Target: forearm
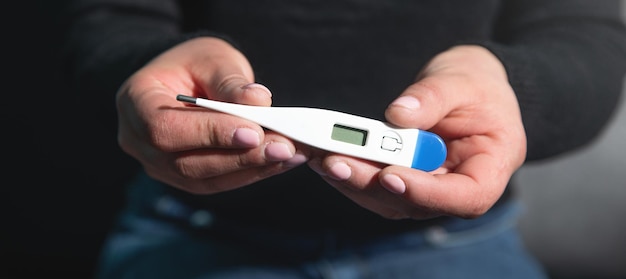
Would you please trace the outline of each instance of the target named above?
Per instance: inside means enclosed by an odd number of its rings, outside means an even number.
[[[626,71],[626,33],[619,17],[618,1],[605,1],[580,3],[563,1],[545,1],[541,4],[533,3],[511,4],[515,12],[507,12],[503,18],[498,42],[485,44],[504,62],[511,83],[518,97],[528,138],[528,160],[542,159],[574,149],[586,144],[596,137],[611,117],[620,96],[623,78]],[[526,6],[541,7],[541,13]]]

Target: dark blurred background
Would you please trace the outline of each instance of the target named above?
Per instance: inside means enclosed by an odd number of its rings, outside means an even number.
[[[122,197],[123,181],[128,179],[136,164],[118,149],[115,142],[115,119],[113,103],[105,104],[109,116],[99,117],[81,115],[85,106],[104,106],[100,104],[81,103],[79,97],[65,89],[61,74],[63,70],[59,64],[63,30],[60,1],[37,0],[33,1],[9,1],[3,17],[3,96],[1,114],[2,123],[3,173],[0,191],[1,204],[0,213],[0,278],[91,278],[99,248],[123,201]]]
[[[4,180],[1,184],[0,233],[0,278],[92,278],[99,249],[123,201],[122,187],[137,165],[119,150],[115,142],[115,118],[113,102],[106,105],[105,117],[96,118],[80,114],[88,104],[80,103],[80,97],[67,92],[60,74],[63,70],[59,65],[63,28],[58,1],[12,1],[4,11],[3,81],[4,95],[1,112]],[[626,278],[626,193],[626,110],[623,105],[608,130],[589,148],[552,160],[525,166],[519,173],[521,199],[528,209],[522,221],[522,232],[531,249],[545,264],[553,278]]]

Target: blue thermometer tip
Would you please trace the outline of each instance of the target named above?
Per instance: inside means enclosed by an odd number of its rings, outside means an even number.
[[[444,141],[436,134],[420,130],[417,142],[417,148],[414,154],[414,158],[412,164],[412,168],[414,168],[426,171],[433,171],[441,166],[447,157],[447,150]]]

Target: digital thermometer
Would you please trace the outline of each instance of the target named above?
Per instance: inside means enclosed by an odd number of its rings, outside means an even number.
[[[432,171],[440,167],[446,159],[447,151],[445,144],[439,136],[433,133],[417,129],[403,128],[398,128],[386,123],[376,120],[335,111],[316,108],[300,107],[268,107],[237,104],[192,97],[184,95],[178,95],[176,100],[190,103],[217,111],[244,118],[299,142],[324,150],[382,163],[409,167],[425,171]]]

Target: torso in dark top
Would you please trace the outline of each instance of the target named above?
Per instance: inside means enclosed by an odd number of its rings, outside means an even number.
[[[185,7],[184,11],[195,18],[196,26],[186,26],[189,32],[202,27],[227,35],[250,60],[258,81],[273,90],[273,106],[302,106],[327,108],[382,120],[385,107],[413,82],[420,69],[433,55],[462,42],[487,40],[491,37],[499,0],[464,1],[330,1],[323,3],[312,1],[209,1],[204,7]],[[293,228],[334,228],[348,226],[355,229],[394,226],[415,225],[415,221],[388,221],[355,204],[323,181],[305,165],[296,169],[238,190],[205,197],[189,195],[164,186],[198,207],[208,208],[217,214],[255,222]]]

